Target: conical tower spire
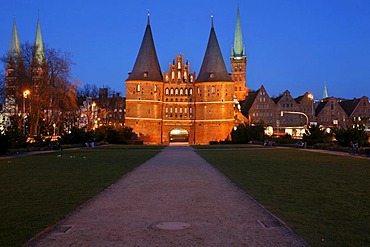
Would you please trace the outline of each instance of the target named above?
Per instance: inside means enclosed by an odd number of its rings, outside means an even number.
[[[14,62],[19,62],[18,60],[21,56],[21,52],[19,39],[17,30],[16,23],[15,19],[14,19],[12,32],[10,46],[9,53],[9,57],[13,59]]]
[[[127,80],[134,80],[157,81],[163,81],[163,79],[158,59],[153,39],[150,22],[150,16],[148,11],[148,17],[146,29],[144,35],[139,52],[138,53],[133,69],[129,76]]]
[[[238,4],[237,13],[237,18],[235,32],[234,41],[234,45],[233,47],[231,56],[237,58],[241,58],[245,56],[245,47],[244,49],[242,34],[240,20],[240,9]]]
[[[213,16],[212,18],[212,24],[209,38],[205,54],[203,61],[197,80],[197,82],[214,82],[218,81],[227,82],[231,82],[233,81],[226,69],[226,68],[219,45],[215,31],[213,21]]]
[[[329,97],[328,91],[326,83],[326,81],[324,81],[324,88],[322,98],[324,99]]]
[[[35,57],[40,65],[41,65],[45,58],[44,50],[44,46],[43,42],[41,29],[40,20],[38,19],[36,31],[36,34],[34,44],[34,49],[33,53],[34,59]]]

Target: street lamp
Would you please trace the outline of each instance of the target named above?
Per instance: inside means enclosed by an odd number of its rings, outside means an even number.
[[[24,135],[26,131],[25,130],[25,120],[26,116],[25,103],[25,99],[29,97],[27,96],[31,93],[30,92],[29,90],[25,90],[24,92],[23,90],[23,115],[24,113],[23,118],[23,133]]]
[[[54,127],[53,136],[54,138],[56,134],[56,125],[57,124],[53,123],[53,129]]]
[[[310,121],[314,121],[314,115],[315,117],[314,108],[314,98],[313,94],[308,94],[307,96],[309,97],[307,98],[311,100],[311,110],[312,120]]]

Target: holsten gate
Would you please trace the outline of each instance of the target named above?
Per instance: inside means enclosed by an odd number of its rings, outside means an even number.
[[[232,71],[231,76],[227,71],[220,49],[212,20],[212,25],[204,58],[198,75],[190,70],[190,63],[184,60],[184,55],[177,55],[169,67],[169,71],[162,74],[154,44],[149,17],[142,42],[132,71],[126,81],[126,111],[125,126],[132,127],[138,138],[146,143],[166,144],[172,141],[183,141],[193,144],[207,144],[211,141],[227,140],[236,122],[234,110],[236,100],[244,100],[248,92],[246,85],[246,58],[242,40],[239,13],[238,9],[234,44],[233,51],[230,59]]]

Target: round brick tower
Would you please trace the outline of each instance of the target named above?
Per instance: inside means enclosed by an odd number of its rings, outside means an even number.
[[[149,15],[148,18],[147,25],[139,52],[132,71],[126,81],[126,110],[125,125],[133,128],[133,130],[138,136],[138,138],[146,143],[153,143],[158,144],[162,143],[162,113],[163,103],[162,99],[163,93],[163,79],[155,48],[151,29]]]
[[[215,31],[212,17],[212,24],[209,38],[205,54],[201,68],[195,84],[195,117],[194,134],[195,144],[207,144],[211,141],[221,141],[227,139],[234,125],[234,103],[233,99],[234,93],[234,87],[235,83],[227,72],[226,67],[221,52]]]

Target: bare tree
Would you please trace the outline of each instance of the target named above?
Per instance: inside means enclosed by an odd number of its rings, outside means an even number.
[[[88,97],[93,98],[97,98],[99,94],[99,90],[97,86],[96,85],[87,83],[86,85],[85,83],[83,87],[78,89],[77,96],[77,97],[81,97],[85,98]]]
[[[71,55],[72,54],[44,46],[45,59],[41,64],[33,57],[33,51],[36,48],[27,42],[21,45],[22,56],[21,65],[14,66],[17,70],[15,87],[16,102],[18,106],[26,105],[30,131],[31,135],[37,135],[44,134],[49,135],[54,134],[56,130],[62,131],[64,126],[64,122],[66,118],[74,117],[77,107],[76,95],[77,91],[76,87],[71,81],[71,68],[73,64]],[[5,66],[9,66],[10,61],[9,56],[5,56],[1,59]],[[30,91],[30,95],[27,100],[26,104],[22,94],[26,89]]]

